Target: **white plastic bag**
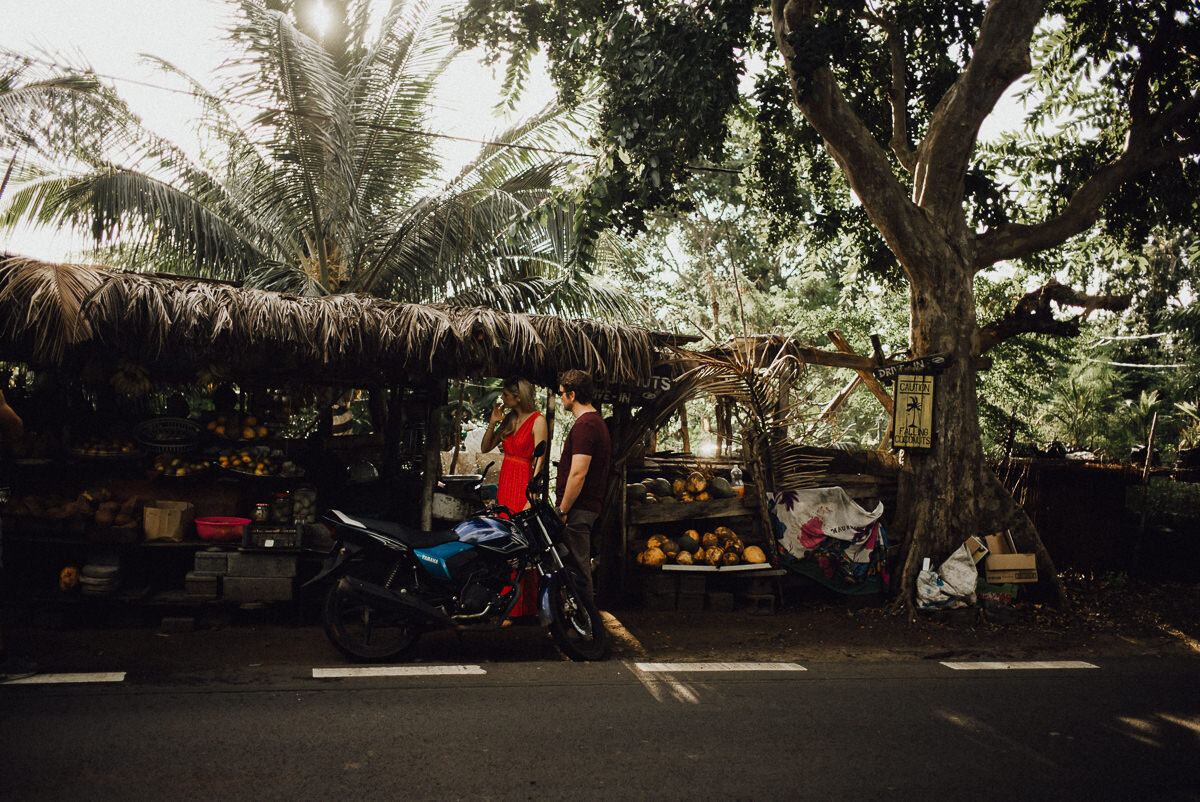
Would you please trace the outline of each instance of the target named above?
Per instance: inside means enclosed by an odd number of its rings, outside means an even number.
[[[937,571],[925,568],[919,573],[917,581],[917,606],[921,609],[952,609],[975,604],[978,573],[966,543],[942,563]]]

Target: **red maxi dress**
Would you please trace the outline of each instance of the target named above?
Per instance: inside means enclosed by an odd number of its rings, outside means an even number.
[[[497,488],[497,503],[506,507],[514,513],[523,510],[527,504],[526,488],[531,477],[531,459],[534,448],[533,425],[541,413],[534,411],[518,429],[502,441],[503,457]],[[511,613],[512,617],[532,616],[537,614],[537,574],[533,571],[526,571],[522,579],[522,596]]]

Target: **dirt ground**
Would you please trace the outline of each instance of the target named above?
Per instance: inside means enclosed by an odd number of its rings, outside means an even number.
[[[744,610],[729,612],[653,612],[637,609],[614,612],[636,642],[623,647],[657,659],[689,659],[815,661],[921,659],[1077,659],[1106,656],[1162,655],[1200,656],[1200,585],[1131,583],[1120,578],[1101,580],[1068,577],[1065,581],[1071,605],[1066,610],[1020,599],[1005,609],[946,611],[931,614],[919,613],[916,621],[876,599],[819,595],[791,600],[774,615],[757,615]]]

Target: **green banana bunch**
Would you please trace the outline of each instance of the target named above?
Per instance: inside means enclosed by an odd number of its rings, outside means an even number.
[[[150,389],[151,385],[148,371],[143,366],[124,360],[119,360],[117,370],[110,379],[110,383],[118,392],[131,397],[139,397],[145,395]]]

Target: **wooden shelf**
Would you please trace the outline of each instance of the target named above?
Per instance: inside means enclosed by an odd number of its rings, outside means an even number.
[[[757,495],[749,494],[745,497],[702,501],[665,503],[661,502],[628,505],[627,510],[627,520],[630,525],[699,519],[735,517],[754,514],[758,507]]]

